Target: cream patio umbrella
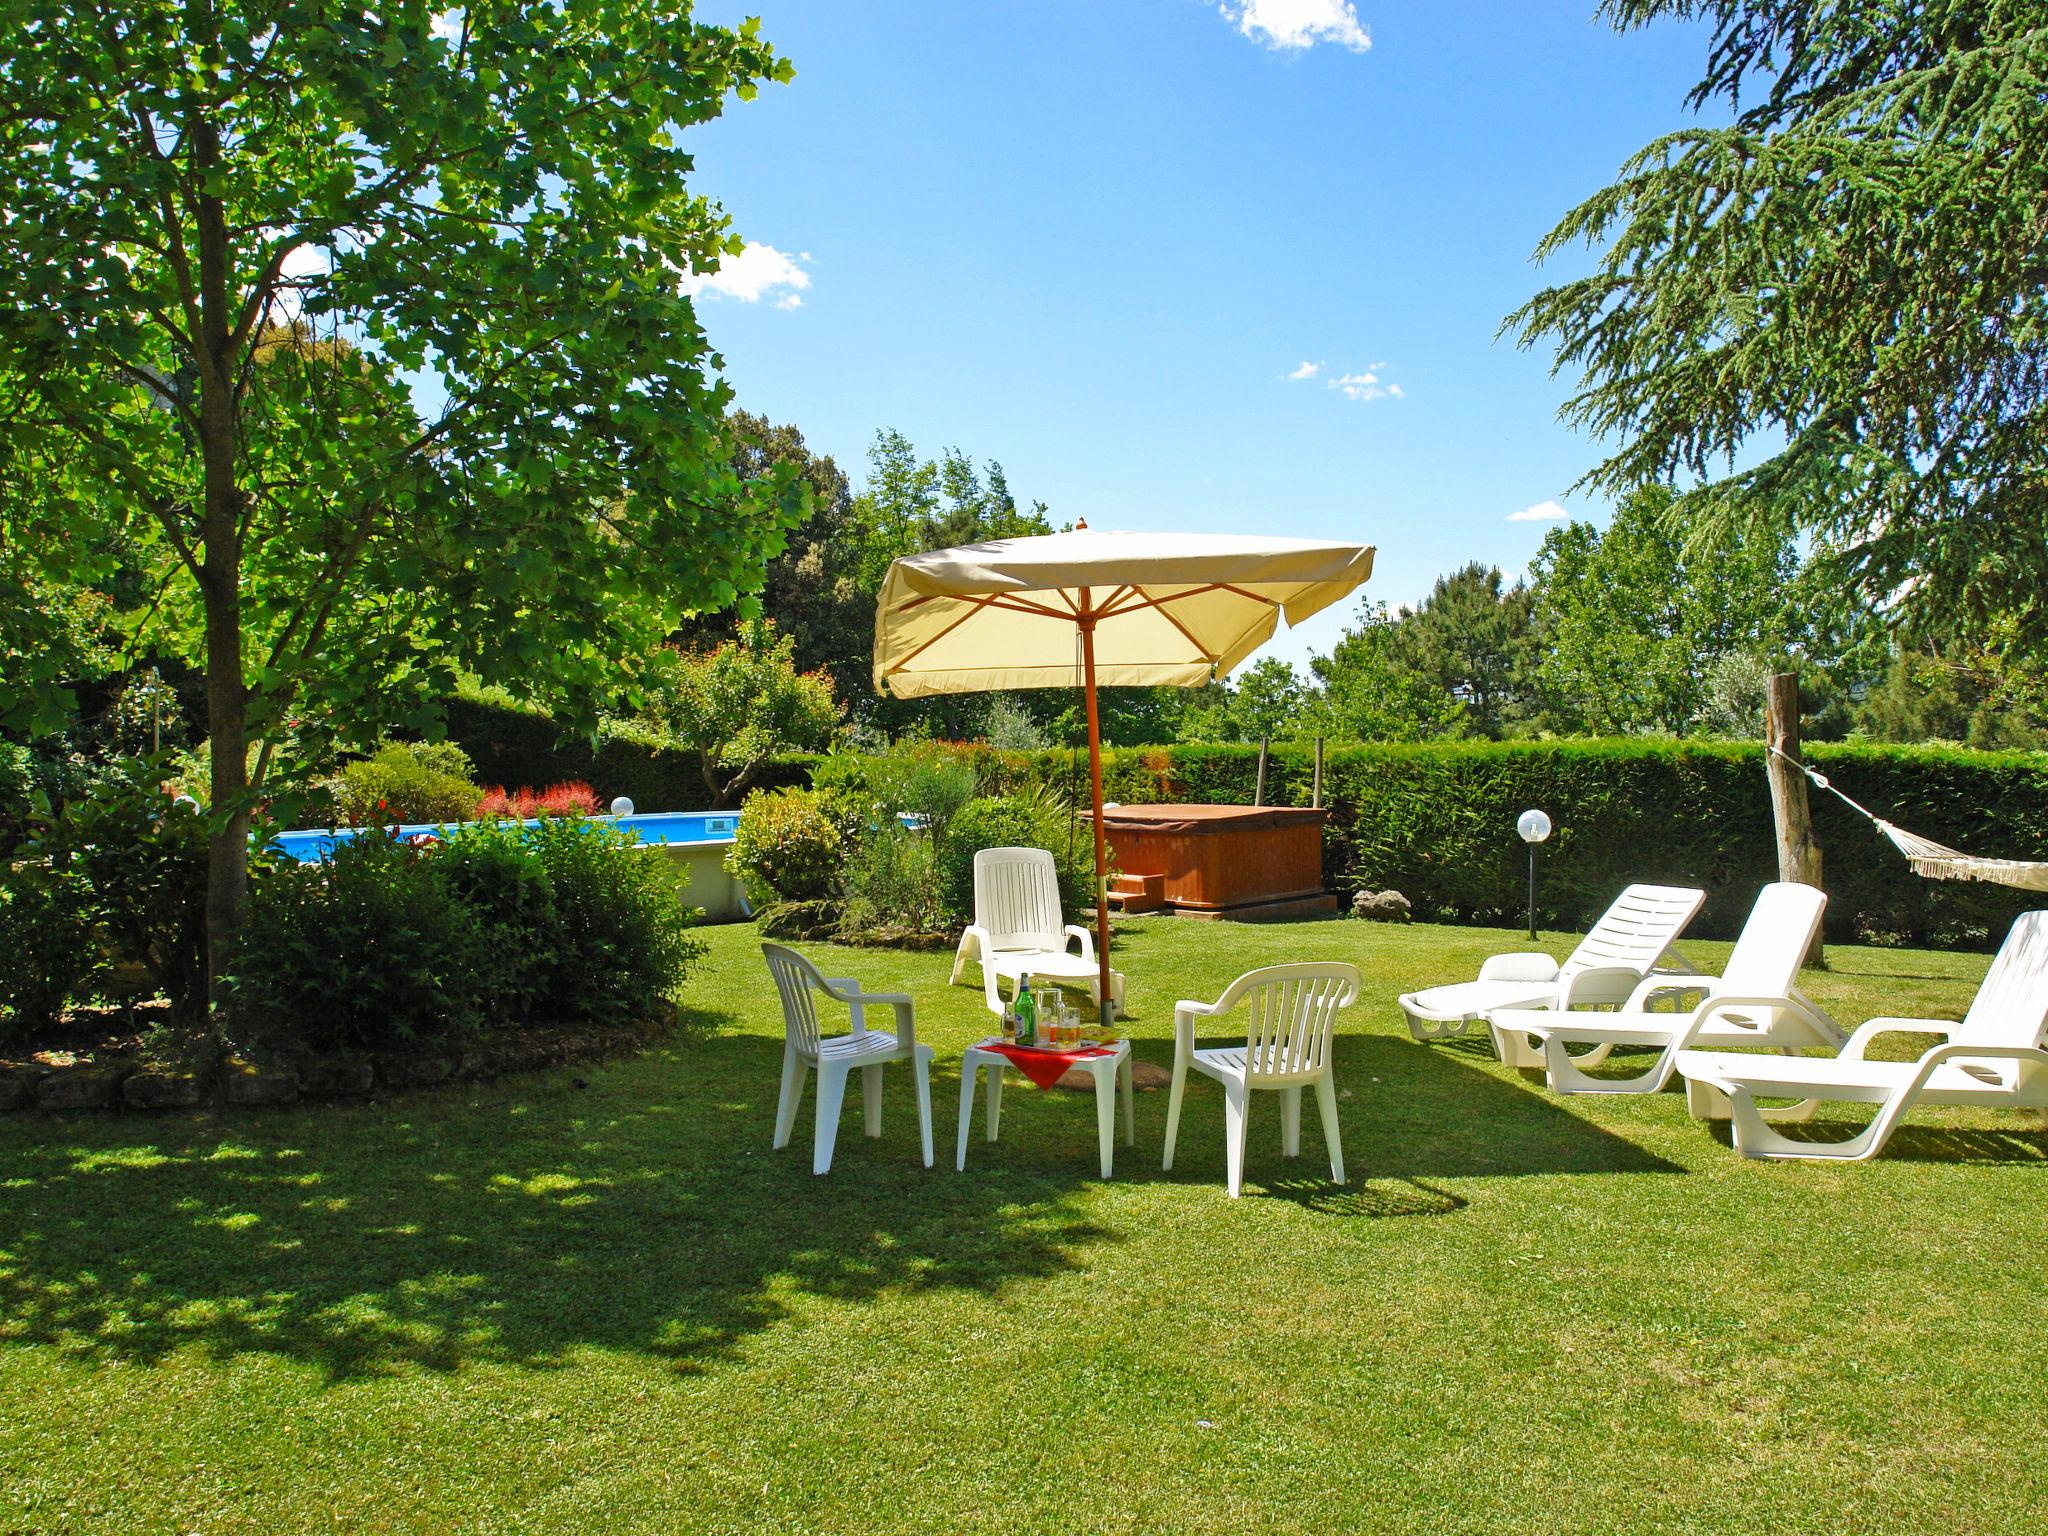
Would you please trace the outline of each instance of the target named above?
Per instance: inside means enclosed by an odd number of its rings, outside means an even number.
[[[1101,886],[1105,852],[1097,686],[1200,686],[1229,673],[1275,633],[1282,613],[1292,625],[1354,592],[1371,575],[1372,546],[1222,535],[1089,531],[1083,523],[1070,532],[950,548],[895,560],[886,575],[878,601],[874,653],[874,685],[899,697],[1079,685],[1085,694],[1094,832],[1099,993],[1106,1018],[1110,1005],[1107,903]]]

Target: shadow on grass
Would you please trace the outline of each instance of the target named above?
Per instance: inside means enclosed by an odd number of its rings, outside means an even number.
[[[1427,1045],[1383,1035],[1343,1035],[1336,1048],[1340,1128],[1354,1203],[1337,1200],[1344,1188],[1320,1183],[1334,1200],[1309,1207],[1330,1214],[1443,1214],[1464,1204],[1445,1205],[1429,1183],[1446,1178],[1593,1173],[1679,1173],[1677,1165],[1573,1113],[1540,1087],[1511,1082],[1478,1067],[1458,1043]],[[1281,1117],[1277,1094],[1255,1093],[1251,1101],[1245,1172],[1246,1182],[1283,1198],[1314,1183],[1312,1169],[1328,1170],[1318,1117],[1312,1101],[1304,1105],[1301,1158],[1290,1161],[1279,1156]],[[1222,1178],[1223,1118],[1221,1091],[1198,1075],[1190,1075],[1172,1181],[1191,1182]],[[1141,1115],[1139,1159],[1152,1147]],[[1408,1186],[1404,1192],[1384,1187],[1387,1180]],[[1149,1165],[1158,1177],[1156,1151]]]
[[[1973,1128],[1907,1124],[1898,1125],[1874,1161],[1888,1161],[2006,1166],[2048,1166],[2048,1127]],[[1861,1132],[1869,1123],[1869,1114],[1857,1119],[1840,1117],[1833,1111],[1828,1119],[1778,1124],[1773,1128],[1791,1140],[1825,1145],[1846,1140]],[[1724,1120],[1709,1123],[1710,1134],[1722,1145],[1733,1148],[1730,1124]]]
[[[1284,1179],[1267,1182],[1264,1197],[1289,1201],[1315,1215],[1353,1219],[1447,1215],[1466,1208],[1468,1200],[1415,1178],[1364,1181],[1355,1179],[1343,1187],[1311,1180]]]
[[[0,1342],[44,1343],[86,1356],[146,1363],[190,1347],[223,1357],[264,1352],[311,1363],[335,1381],[409,1368],[450,1370],[475,1361],[550,1367],[582,1348],[645,1352],[693,1370],[784,1315],[793,1294],[851,1298],[952,1288],[986,1291],[1074,1267],[1105,1235],[1072,1208],[1081,1181],[1063,1186],[989,1167],[970,1179],[919,1165],[910,1077],[901,1066],[887,1072],[883,1141],[862,1137],[857,1087],[850,1095],[831,1176],[811,1175],[808,1113],[788,1150],[769,1150],[781,1044],[755,1035],[704,1035],[582,1080],[566,1071],[375,1106],[167,1120],[14,1118],[0,1126]],[[939,1142],[949,1145],[943,1076],[933,1086]]]

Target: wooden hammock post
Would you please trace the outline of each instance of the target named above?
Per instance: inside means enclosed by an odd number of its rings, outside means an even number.
[[[1823,888],[1821,848],[1814,833],[1806,778],[1802,768],[1797,676],[1781,672],[1769,678],[1767,701],[1767,751],[1764,757],[1769,780],[1776,837],[1779,880]],[[1818,966],[1825,962],[1821,935],[1817,932],[1806,963]]]

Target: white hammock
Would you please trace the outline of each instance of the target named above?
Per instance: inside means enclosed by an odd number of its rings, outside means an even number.
[[[1767,749],[1802,771],[1817,786],[1828,791],[1874,824],[1907,860],[1916,873],[1926,878],[1988,881],[2031,890],[2048,891],[2048,862],[1976,857],[1913,833],[1873,813],[1834,786],[1828,777],[1767,743]]]

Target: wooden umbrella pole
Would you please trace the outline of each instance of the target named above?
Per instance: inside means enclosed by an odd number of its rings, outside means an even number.
[[[1083,610],[1078,620],[1082,647],[1094,835],[1094,878],[1100,1019],[1106,1024],[1111,1020],[1113,1007],[1110,981],[1108,908],[1104,870],[1106,865],[1101,755],[1094,644],[1095,616],[1087,607],[1089,594],[1083,590]]]

